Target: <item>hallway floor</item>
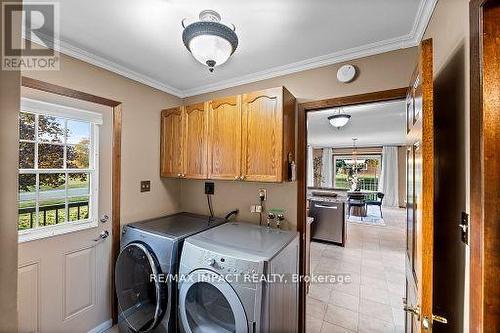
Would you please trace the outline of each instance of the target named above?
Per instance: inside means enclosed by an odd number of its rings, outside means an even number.
[[[311,242],[311,269],[313,274],[350,274],[353,283],[347,284],[312,284],[307,299],[307,333],[366,332],[372,333],[381,332],[404,332],[404,313],[402,309],[402,300],[404,296],[405,280],[405,219],[406,213],[405,209],[383,207],[385,226],[373,226],[348,223],[348,237],[345,248],[338,246],[315,242]]]

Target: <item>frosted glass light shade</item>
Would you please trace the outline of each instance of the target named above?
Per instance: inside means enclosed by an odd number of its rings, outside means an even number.
[[[214,67],[221,65],[228,60],[232,53],[232,47],[228,40],[225,39],[216,35],[200,35],[191,39],[189,43],[189,49],[195,59],[204,65],[207,65],[207,62],[211,61],[215,62],[213,66]]]
[[[346,125],[350,119],[351,116],[347,114],[338,114],[328,117],[328,119],[331,125],[337,128],[340,128]]]

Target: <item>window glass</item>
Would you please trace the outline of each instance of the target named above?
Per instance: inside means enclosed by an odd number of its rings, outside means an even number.
[[[360,190],[377,191],[381,165],[381,155],[365,155],[353,157],[354,156],[334,156],[334,187],[340,189],[354,190],[355,189]]]
[[[88,121],[74,120],[56,116],[21,112],[19,118],[20,139],[19,144],[19,165],[18,208],[19,212],[18,229],[24,231],[41,227],[48,227],[71,222],[90,222],[93,218],[91,209],[93,197],[97,195],[91,187],[94,177],[97,177],[97,170],[91,163],[95,158],[97,141],[93,139],[93,132],[98,126]]]

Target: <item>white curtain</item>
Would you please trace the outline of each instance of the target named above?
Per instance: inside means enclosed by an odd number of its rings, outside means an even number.
[[[322,175],[321,182],[321,187],[333,187],[333,152],[332,148],[323,148],[322,160],[322,164],[321,175]]]
[[[382,162],[381,173],[378,185],[378,191],[384,193],[383,206],[395,207],[399,206],[398,183],[398,147],[388,147],[384,146],[382,150]]]
[[[309,187],[313,187],[314,185],[314,174],[313,155],[313,148],[310,146],[308,146],[307,151],[307,186]]]

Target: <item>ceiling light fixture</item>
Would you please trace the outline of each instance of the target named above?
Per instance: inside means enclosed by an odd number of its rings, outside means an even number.
[[[342,108],[339,108],[339,112],[338,113],[328,117],[328,119],[331,125],[336,128],[339,129],[345,126],[349,121],[351,117],[351,115],[344,113],[342,113]]]
[[[185,26],[185,19],[181,22],[184,29],[182,36],[184,44],[196,60],[208,67],[210,72],[214,72],[214,67],[224,64],[235,51],[238,45],[238,38],[235,32],[235,27],[233,24],[231,28],[221,23],[221,17],[218,13],[212,10],[204,10],[199,15],[199,21],[190,24]]]

